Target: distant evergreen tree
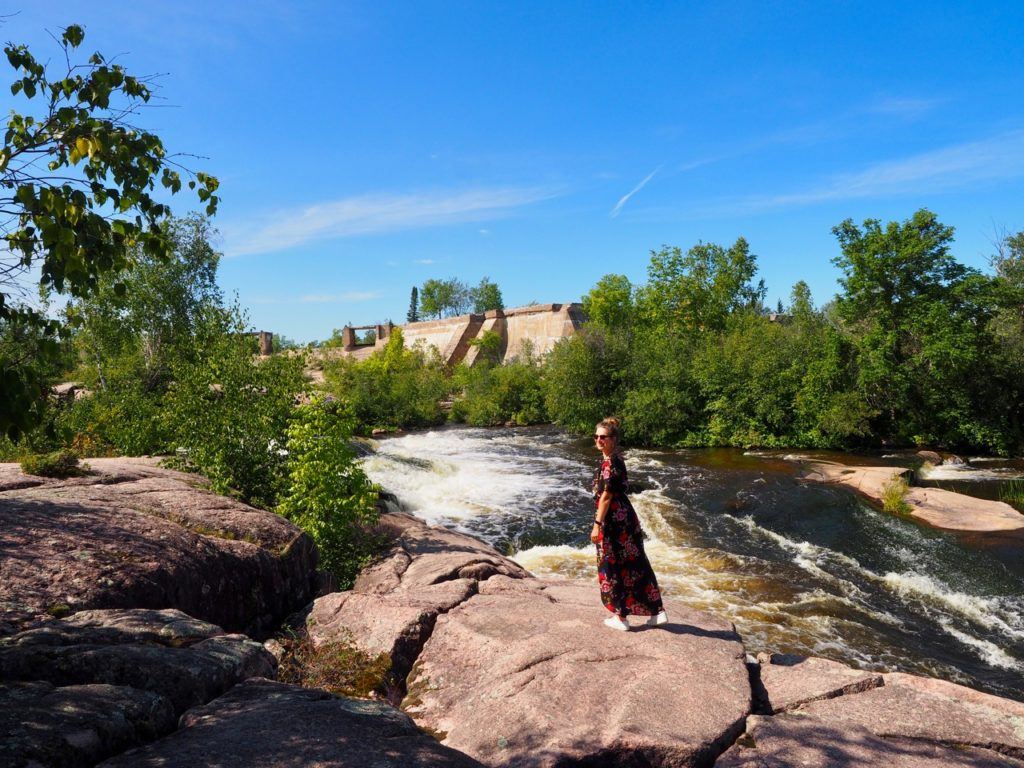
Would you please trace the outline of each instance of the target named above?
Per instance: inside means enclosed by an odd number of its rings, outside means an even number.
[[[407,322],[410,323],[418,322],[419,318],[418,309],[418,289],[415,285],[411,291],[411,296],[409,309],[407,313]]]

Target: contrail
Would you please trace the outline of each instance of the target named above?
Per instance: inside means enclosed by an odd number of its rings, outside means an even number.
[[[621,198],[619,200],[610,212],[610,218],[615,218],[619,213],[629,199],[638,192],[660,171],[663,166],[658,166],[640,182],[629,192]]]

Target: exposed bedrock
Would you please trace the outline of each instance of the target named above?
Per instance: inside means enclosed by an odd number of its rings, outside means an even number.
[[[208,705],[191,710],[182,720],[181,729],[168,737],[105,762],[103,768],[141,768],[149,766],[164,768],[195,768],[199,766],[217,766],[221,768],[250,768],[254,766],[305,766],[357,768],[398,768],[406,766],[429,766],[439,768],[479,768],[479,762],[446,747],[416,727],[408,716],[386,704],[334,696],[324,692],[255,678],[240,685]]]
[[[936,528],[952,530],[986,532],[1024,530],[1024,515],[1005,502],[978,498],[943,489],[911,486],[904,495],[911,516]],[[885,466],[879,467],[849,466],[827,461],[801,462],[805,479],[828,484],[836,484],[848,487],[877,503],[881,504],[888,486],[894,479],[910,475],[910,469]]]
[[[0,464],[0,635],[12,633],[41,618],[95,608],[175,608],[233,631],[259,636],[307,603],[312,595],[316,557],[313,541],[282,517],[206,491],[200,478],[158,467],[148,459],[90,459],[91,473],[83,477],[60,480],[25,476],[16,464]]]
[[[830,768],[834,766],[881,765],[897,768],[938,768],[942,766],[973,766],[977,768],[1024,765],[1024,705],[944,681],[897,673],[875,674],[856,671],[838,663],[819,659],[775,655],[761,657],[760,676],[764,694],[777,716],[750,716],[744,734],[716,764],[721,768],[760,768],[764,766],[806,766],[810,768]]]
[[[0,764],[7,766],[89,766],[104,758],[172,731],[179,716],[190,708],[210,701],[249,677],[276,675],[276,661],[262,645],[241,635],[225,635],[219,627],[192,619],[178,610],[143,610],[91,610],[0,640]]]
[[[731,623],[669,601],[670,624],[626,633],[608,629],[599,622],[606,616],[591,584],[496,577],[480,584],[479,594],[440,617],[408,680],[409,693],[402,706],[419,724],[445,736],[443,742],[491,766],[649,765],[654,766],[708,766],[742,731],[751,696],[743,646]]]

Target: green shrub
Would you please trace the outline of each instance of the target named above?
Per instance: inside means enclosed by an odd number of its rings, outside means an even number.
[[[33,454],[22,459],[20,465],[23,472],[30,475],[57,478],[64,478],[85,475],[89,469],[88,465],[81,464],[77,455],[71,451],[62,450],[47,454]]]
[[[296,400],[306,389],[302,355],[276,356],[257,361],[253,339],[243,334],[244,324],[239,316],[218,311],[212,316],[200,342],[198,359],[177,364],[174,370],[174,382],[166,394],[163,415],[175,446],[184,456],[179,463],[185,468],[205,475],[216,492],[233,494],[248,503],[270,509],[275,506],[287,481],[286,457],[284,450],[288,426]]]
[[[882,488],[882,500],[883,510],[889,513],[901,515],[908,515],[913,509],[905,498],[909,489],[908,484],[904,477],[900,475],[894,475]]]
[[[453,377],[453,382],[462,393],[454,400],[450,417],[454,421],[466,423],[475,426],[495,426],[510,422],[519,425],[537,424],[547,421],[542,385],[542,369],[529,353],[504,365],[495,365],[488,362],[480,362],[472,368],[460,364]]]
[[[401,330],[395,328],[384,347],[363,360],[346,357],[324,363],[325,389],[348,404],[356,420],[355,429],[358,434],[369,434],[375,429],[417,428],[437,425],[444,422],[445,414],[440,405],[450,392],[450,386],[442,361],[434,349],[405,349]]]
[[[277,511],[312,537],[318,547],[321,567],[334,573],[342,590],[350,588],[358,572],[378,550],[378,543],[365,531],[378,517],[376,506],[378,491],[355,461],[356,455],[351,445],[354,419],[344,404],[316,398],[310,404],[299,406],[287,431],[288,482]]]

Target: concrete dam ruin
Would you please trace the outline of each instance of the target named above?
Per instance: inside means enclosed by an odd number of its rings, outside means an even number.
[[[471,344],[488,332],[496,333],[500,341],[499,351],[501,363],[522,355],[528,346],[537,355],[547,354],[558,340],[568,337],[578,330],[583,320],[582,306],[577,303],[534,305],[418,322],[397,326],[389,324],[370,326],[347,326],[342,330],[343,354],[360,358],[368,356],[385,345],[395,327],[401,328],[404,344],[408,349],[420,344],[436,348],[445,364],[454,366],[462,361],[472,366],[478,358],[480,348]],[[357,331],[375,331],[375,342],[359,345]]]

